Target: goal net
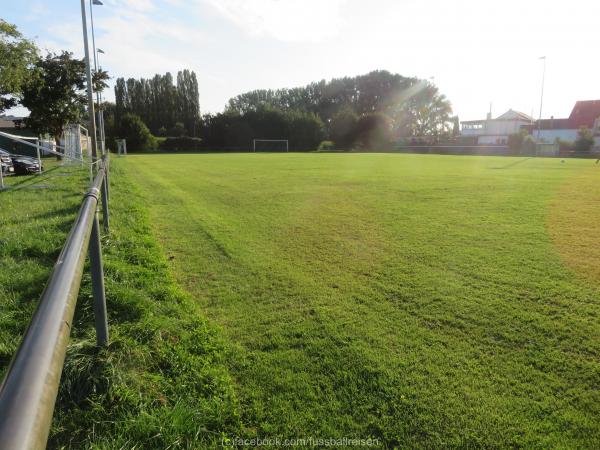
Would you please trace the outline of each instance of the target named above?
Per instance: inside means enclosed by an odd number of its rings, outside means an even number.
[[[253,139],[253,152],[289,152],[289,144],[288,140],[284,139]]]
[[[63,139],[62,141],[64,149],[64,155],[68,162],[72,162],[83,161],[84,156],[91,157],[91,140],[86,128],[78,124],[70,124],[65,126],[63,132]]]

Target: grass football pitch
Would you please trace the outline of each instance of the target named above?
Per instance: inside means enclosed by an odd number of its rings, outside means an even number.
[[[191,295],[209,321],[218,325],[228,347],[225,365],[233,381],[243,436],[320,437],[374,437],[387,447],[600,447],[600,169],[587,160],[376,154],[214,154],[210,155],[131,155],[116,162],[125,176],[142,191],[154,236],[159,240],[178,283]]]
[[[49,448],[216,448],[237,443],[233,438],[331,439],[373,439],[385,448],[600,448],[600,168],[591,160],[375,154],[209,154],[201,155],[132,155],[112,159],[111,231],[102,235],[111,346],[104,350],[96,349],[89,274],[84,275],[50,436]],[[77,212],[89,178],[85,169],[49,163],[41,177],[9,177],[0,196],[0,377],[15,352]]]

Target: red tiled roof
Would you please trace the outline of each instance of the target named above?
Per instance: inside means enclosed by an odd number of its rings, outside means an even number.
[[[573,109],[569,118],[569,128],[576,129],[582,127],[593,128],[595,120],[600,116],[600,100],[590,100],[588,101],[577,101]]]

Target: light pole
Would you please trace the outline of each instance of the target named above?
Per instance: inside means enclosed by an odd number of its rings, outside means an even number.
[[[102,149],[104,155],[106,151],[105,144],[105,133],[104,122],[102,102],[103,101],[101,91],[98,92],[99,98],[98,102],[99,108],[98,114],[100,123],[100,136],[102,144]],[[98,48],[96,51],[97,55],[98,68],[102,71],[99,57],[100,53],[104,54],[105,53],[102,49]]]
[[[95,43],[95,35],[93,15],[93,6],[101,6],[103,5],[102,1],[98,0],[89,0],[90,6],[91,29],[94,59],[94,69],[97,74],[99,65],[97,57],[97,53]],[[98,91],[96,94],[96,98],[98,106],[98,124],[100,128],[100,133],[101,151],[103,155],[105,153],[104,130],[103,119],[101,110],[100,95]]]
[[[539,58],[539,59],[543,60],[543,71],[542,75],[541,94],[540,102],[539,117],[538,124],[537,141],[539,144],[540,140],[541,131],[542,109],[543,105],[544,87],[545,80],[546,64],[546,56],[544,56]]]
[[[89,55],[89,48],[87,32],[87,25],[85,5],[85,0],[81,0],[81,7],[83,31],[84,46],[86,70],[87,86],[88,109],[90,134],[92,142],[92,155],[94,162],[97,158],[96,124],[95,118],[93,94],[92,78]]]

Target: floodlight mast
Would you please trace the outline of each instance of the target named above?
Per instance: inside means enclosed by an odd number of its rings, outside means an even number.
[[[539,115],[537,135],[537,140],[538,144],[540,142],[541,128],[542,112],[544,92],[545,77],[546,71],[546,56],[543,56],[538,59],[543,60],[542,82],[541,85],[540,107],[539,111]]]
[[[103,100],[101,90],[98,93],[99,98],[98,103],[99,107],[98,116],[100,128],[100,137],[102,145],[102,151],[104,155],[106,152],[106,141],[103,111],[102,104]],[[99,54],[101,53],[103,54],[105,53],[102,49],[98,48],[96,51],[98,64],[98,68],[102,71],[101,67]]]
[[[94,58],[94,69],[97,75],[99,66],[98,57],[95,42],[95,35],[93,13],[93,5],[99,6],[103,5],[102,1],[98,0],[89,0],[90,8],[91,29],[92,39],[92,46]],[[100,101],[101,101],[100,92],[96,92],[96,97],[98,108],[97,114],[98,116],[98,124],[100,128],[99,132],[100,136],[101,146],[101,153],[104,154],[105,152],[104,127],[102,109]]]
[[[83,31],[84,47],[85,59],[86,67],[87,89],[88,109],[90,132],[92,143],[92,156],[93,160],[97,160],[97,151],[96,128],[95,113],[93,95],[92,77],[90,63],[89,48],[87,30],[87,22],[85,4],[85,0],[81,0],[81,7]]]

